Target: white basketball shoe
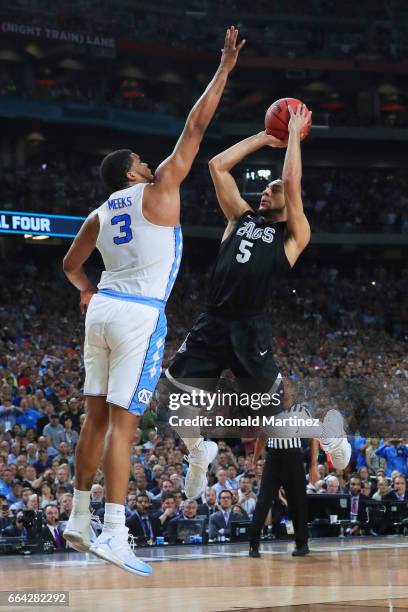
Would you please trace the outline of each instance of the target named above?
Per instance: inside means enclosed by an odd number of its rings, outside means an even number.
[[[350,444],[347,439],[346,433],[344,427],[344,421],[342,416],[339,411],[333,409],[328,411],[323,420],[323,436],[319,441],[323,450],[328,453],[329,453],[334,467],[341,470],[346,468],[348,466],[351,456],[352,449]]]
[[[201,440],[198,445],[191,450],[188,456],[185,457],[189,465],[185,480],[185,493],[188,499],[196,499],[204,492],[207,485],[208,485],[207,474],[208,467],[214,460],[218,452],[218,445],[214,442]]]
[[[90,547],[90,537],[91,517],[91,513],[77,514],[76,516],[72,511],[63,534],[63,538],[68,542],[69,542],[74,549],[80,552],[88,552]]]
[[[122,526],[121,528],[111,532],[107,531],[101,533],[90,547],[89,551],[100,558],[113,564],[120,568],[133,574],[148,576],[152,575],[152,568],[146,563],[137,557],[132,550],[128,540],[128,527]]]

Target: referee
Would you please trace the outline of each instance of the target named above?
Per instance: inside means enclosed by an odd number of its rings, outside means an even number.
[[[303,456],[300,438],[269,438],[263,432],[257,437],[254,454],[254,465],[259,458],[267,441],[267,454],[262,475],[260,490],[251,525],[250,546],[249,557],[260,558],[259,547],[260,537],[268,512],[272,505],[273,500],[278,498],[278,493],[281,486],[284,488],[295,533],[295,548],[291,555],[296,556],[304,556],[309,553],[308,542],[307,507],[306,481],[304,469]],[[317,467],[317,456],[318,444],[317,440],[311,439],[311,454],[310,471],[314,478]]]

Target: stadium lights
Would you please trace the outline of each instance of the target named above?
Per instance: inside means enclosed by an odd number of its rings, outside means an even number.
[[[24,234],[24,238],[26,239],[35,240],[44,240],[50,238],[50,236],[46,235],[40,235]]]

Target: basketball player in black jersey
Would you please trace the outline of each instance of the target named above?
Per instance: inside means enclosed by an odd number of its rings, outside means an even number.
[[[165,374],[173,390],[184,392],[190,387],[184,381],[195,381],[193,386],[213,390],[223,370],[230,368],[239,382],[252,392],[273,394],[283,393],[282,376],[272,354],[273,335],[271,313],[272,292],[281,278],[287,275],[310,240],[310,226],[304,213],[301,195],[301,138],[312,113],[300,104],[294,112],[290,106],[289,136],[287,144],[263,132],[250,136],[213,158],[208,164],[220,206],[228,220],[211,280],[206,310],[198,318]],[[282,177],[269,183],[262,194],[259,208],[255,211],[241,196],[230,170],[247,156],[264,146],[279,147],[287,146]],[[213,441],[205,441],[196,430],[190,437],[182,436],[189,451],[189,466],[185,485],[186,497],[195,498],[201,494],[207,484],[206,470],[219,449]],[[322,448],[330,453],[334,466],[343,470],[349,462],[351,449],[345,436],[341,416],[337,413],[331,415],[332,427],[320,432]],[[327,433],[333,429],[342,437],[328,437]],[[282,413],[283,407],[277,406],[274,414]],[[304,435],[311,438],[310,430]]]

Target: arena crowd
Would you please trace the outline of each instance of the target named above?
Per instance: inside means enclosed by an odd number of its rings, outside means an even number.
[[[318,412],[322,405],[338,406],[349,421],[353,454],[350,466],[344,473],[335,473],[329,459],[321,451],[318,482],[307,485],[308,494],[347,492],[354,498],[407,499],[405,478],[408,474],[408,416],[406,412],[408,372],[406,352],[407,321],[402,298],[407,292],[408,270],[394,276],[381,267],[370,273],[362,267],[347,276],[333,266],[326,268],[315,265],[309,269],[307,277],[300,274],[285,286],[285,297],[276,300],[272,313],[276,331],[275,353],[282,371],[297,387],[302,396]],[[70,288],[55,264],[47,270],[32,263],[16,261],[1,273],[2,296],[0,310],[0,535],[30,537],[25,510],[44,511],[42,537],[57,549],[65,547],[61,534],[72,507],[72,494],[75,481],[74,453],[84,416],[82,343],[83,323],[79,314],[76,292]],[[251,518],[259,490],[263,459],[252,465],[254,438],[226,438],[219,441],[219,452],[210,476],[210,485],[201,501],[185,501],[183,489],[187,465],[184,459],[185,448],[166,422],[166,406],[155,396],[134,435],[126,506],[128,525],[135,538],[150,542],[162,534],[171,542],[177,542],[179,519],[207,515],[209,539],[217,539],[216,519],[210,517],[219,510],[233,510],[235,518]],[[204,305],[203,280],[198,274],[183,270],[168,305],[168,336],[164,366],[179,346],[194,318]],[[93,485],[91,507],[98,520],[104,521],[104,475],[99,468]],[[285,493],[281,490],[280,499],[268,520],[276,535],[287,510]],[[371,525],[369,533],[388,533],[391,527]],[[360,533],[362,527],[356,523],[351,526],[351,534]],[[308,444],[305,440],[305,470],[308,471]]]
[[[328,168],[323,170],[305,166],[302,181],[304,207],[314,233],[319,231],[353,233],[369,231],[375,232],[404,233],[408,232],[408,180],[405,172],[398,169],[377,169],[373,170]],[[78,158],[73,165],[54,157],[53,161],[32,167],[3,169],[0,196],[3,210],[15,210],[15,201],[19,202],[18,210],[47,213],[85,216],[109,197],[101,183],[97,164]],[[207,167],[198,164],[181,187],[183,224],[220,227],[226,223],[218,205]],[[266,187],[268,181],[278,177],[271,175],[268,180],[257,175],[259,169],[253,168],[236,175],[244,197],[256,208],[259,204],[261,191]],[[152,168],[155,163],[148,159]]]

